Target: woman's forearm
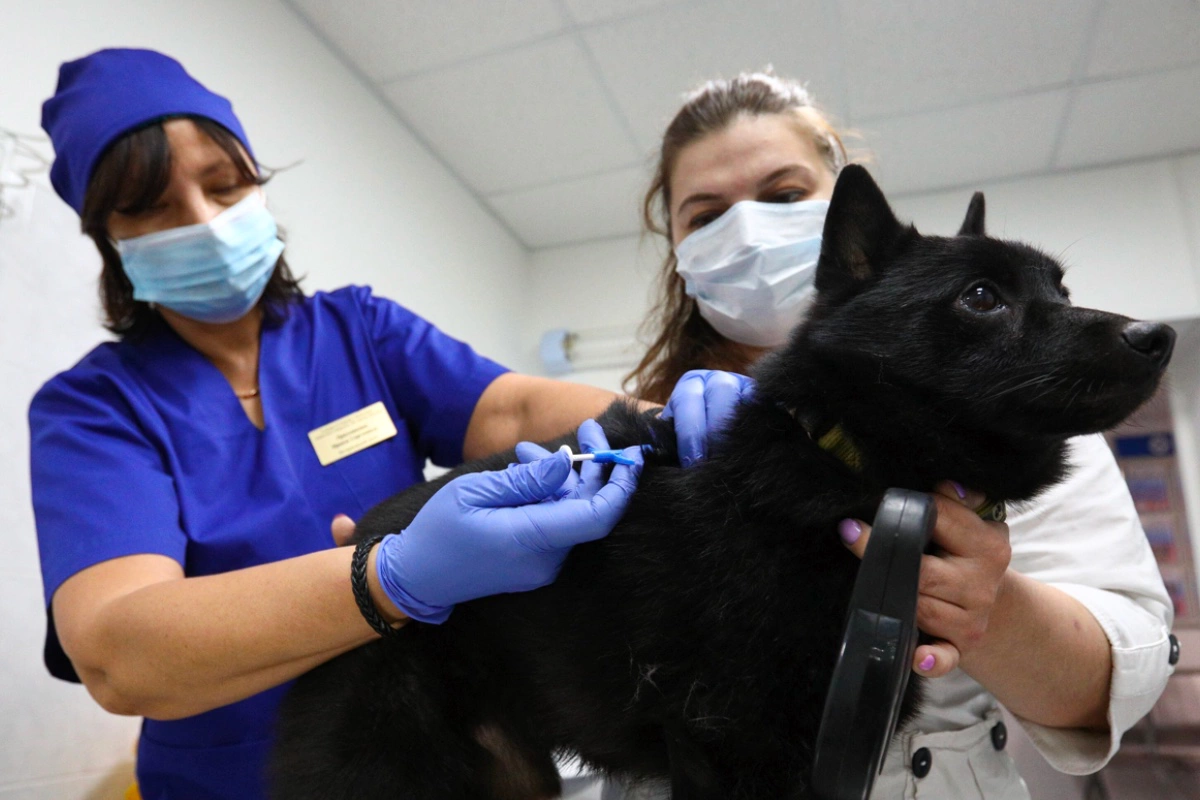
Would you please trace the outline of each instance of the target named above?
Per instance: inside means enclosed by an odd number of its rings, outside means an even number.
[[[545,441],[572,430],[587,418],[597,416],[618,397],[613,392],[589,386],[508,372],[496,378],[481,395],[470,421],[464,443],[464,460],[471,460],[510,448],[520,441]]]
[[[964,649],[959,666],[992,693],[1014,715],[1048,727],[1073,728],[1106,728],[1112,663],[1110,644],[1102,628],[1085,606],[1066,593],[1009,569],[1003,582],[984,635],[975,646]]]
[[[114,712],[164,719],[188,716],[248,697],[296,677],[331,658],[377,637],[359,614],[349,582],[351,548],[338,548],[218,575],[163,581],[146,585],[111,600],[97,610],[85,636],[70,653],[90,691],[103,706]]]

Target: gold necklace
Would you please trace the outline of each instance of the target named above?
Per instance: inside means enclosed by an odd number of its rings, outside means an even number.
[[[255,387],[254,389],[243,392],[235,392],[237,397],[242,400],[247,400],[258,396],[260,393],[259,387]]]

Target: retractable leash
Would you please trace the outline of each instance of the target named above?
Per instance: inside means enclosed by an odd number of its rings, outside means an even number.
[[[885,495],[877,511],[849,605],[841,650],[826,700],[817,741],[813,771],[813,788],[825,800],[866,800],[882,767],[885,751],[895,731],[919,635],[915,622],[920,564],[936,520],[936,506],[929,494],[891,488]]]

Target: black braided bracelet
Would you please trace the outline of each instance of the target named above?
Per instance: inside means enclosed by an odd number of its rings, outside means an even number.
[[[384,535],[376,535],[358,543],[353,554],[351,568],[351,578],[353,593],[359,610],[372,629],[384,637],[396,636],[401,629],[392,626],[382,617],[371,598],[366,574],[368,558],[372,547],[382,539]]]

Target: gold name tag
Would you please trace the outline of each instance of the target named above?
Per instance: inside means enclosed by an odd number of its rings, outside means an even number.
[[[397,435],[397,430],[381,400],[370,405],[309,432],[308,436],[323,467]]]

